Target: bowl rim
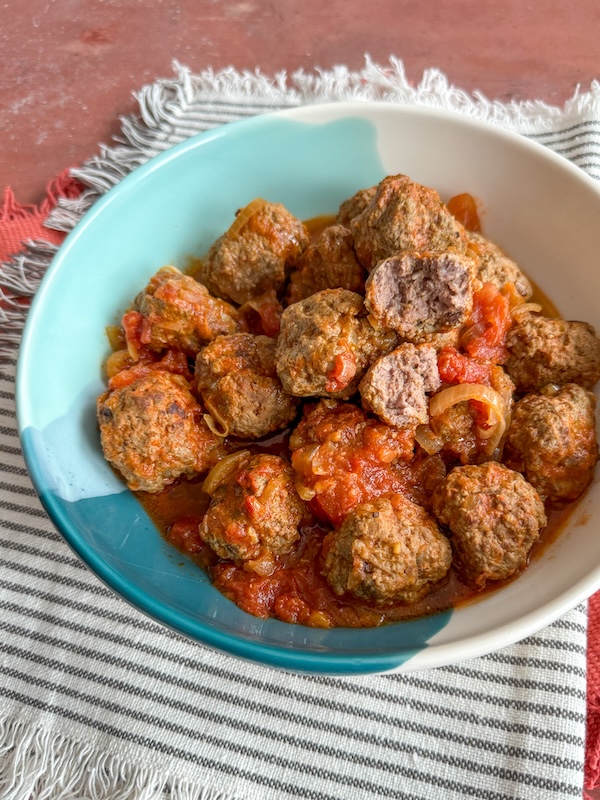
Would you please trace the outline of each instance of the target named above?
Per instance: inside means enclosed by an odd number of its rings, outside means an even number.
[[[295,672],[340,675],[365,674],[440,667],[483,655],[516,642],[538,631],[569,611],[600,588],[600,564],[563,593],[525,615],[487,632],[461,638],[458,642],[427,644],[413,666],[412,652],[399,648],[392,653],[358,654],[304,651],[234,637],[226,632],[197,621],[192,625],[180,614],[126,580],[81,537],[53,496],[40,491],[41,482],[37,466],[23,443],[22,433],[27,426],[23,410],[22,389],[27,383],[28,351],[35,333],[35,318],[44,301],[46,290],[71,248],[116,196],[144,181],[145,177],[188,152],[240,129],[267,126],[274,117],[307,122],[325,115],[337,118],[383,114],[393,117],[433,117],[507,141],[553,163],[592,189],[600,197],[600,187],[597,182],[569,160],[524,135],[463,113],[425,106],[400,105],[385,101],[366,101],[359,100],[303,105],[233,121],[195,135],[158,154],[126,176],[95,201],[62,243],[49,266],[33,299],[23,333],[17,361],[16,386],[17,425],[26,464],[35,489],[51,520],[71,549],[103,584],[133,607],[160,624],[195,641],[234,656],[267,666]],[[399,665],[399,657],[407,658]]]

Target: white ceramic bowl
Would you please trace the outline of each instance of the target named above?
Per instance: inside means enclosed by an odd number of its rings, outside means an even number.
[[[344,674],[432,667],[487,653],[533,633],[566,612],[600,587],[600,489],[595,481],[560,536],[513,583],[466,606],[427,619],[368,630],[318,630],[250,617],[221,596],[191,562],[182,568],[135,499],[116,478],[102,457],[94,412],[95,397],[103,391],[100,366],[108,351],[104,327],[117,321],[130,301],[158,268],[170,262],[182,267],[191,254],[201,255],[230,222],[235,210],[257,196],[284,203],[300,219],[335,211],[342,200],[388,174],[401,173],[438,190],[443,199],[467,191],[480,200],[484,234],[502,246],[557,305],[564,318],[586,320],[600,330],[600,191],[594,182],[566,160],[521,137],[450,113],[373,103],[306,107],[224,126],[172,148],[129,176],[97,203],[63,244],[37,295],[28,320],[19,360],[17,391],[19,426],[28,467],[46,510],[71,547],[109,587],[150,616],[196,640],[239,656],[290,670]]]

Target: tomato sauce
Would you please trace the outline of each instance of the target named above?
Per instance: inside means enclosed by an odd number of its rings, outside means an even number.
[[[211,499],[202,489],[203,478],[179,481],[157,494],[136,494],[168,543],[202,567],[209,575],[216,588],[245,611],[260,618],[274,617],[290,623],[319,627],[370,627],[425,616],[471,602],[510,581],[489,582],[482,591],[460,581],[454,569],[419,603],[376,606],[347,595],[338,598],[321,575],[324,537],[357,504],[367,498],[398,491],[424,506],[433,488],[446,472],[441,457],[422,455],[413,460],[410,442],[389,439],[389,429],[371,418],[354,440],[342,442],[344,427],[342,419],[339,425],[312,428],[313,440],[303,437],[302,429],[284,431],[260,441],[225,440],[227,451],[242,449],[290,456],[295,469],[306,491],[312,494],[300,529],[301,537],[291,552],[278,557],[274,572],[263,576],[220,558],[199,538],[198,527]],[[447,348],[440,364],[445,381],[489,383],[490,364],[503,363],[503,339],[509,319],[507,299],[487,289],[476,301],[472,322],[484,335],[473,337],[473,345],[466,355],[453,348]],[[573,503],[547,510],[549,522],[529,558],[536,558],[564,527],[577,504]],[[480,230],[476,207],[468,201],[468,196],[460,196],[454,203],[454,212],[470,230]],[[546,316],[559,316],[554,306],[535,286],[532,300],[540,304]],[[313,238],[333,220],[329,216],[307,222]],[[320,474],[316,480],[307,455],[320,446]],[[364,414],[357,406],[347,405],[340,415]],[[190,261],[188,272],[193,273],[199,262]]]

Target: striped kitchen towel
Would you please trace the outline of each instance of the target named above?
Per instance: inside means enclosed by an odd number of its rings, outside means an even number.
[[[411,674],[339,678],[286,674],[246,663],[190,642],[144,617],[106,589],[71,553],[42,510],[25,469],[17,437],[13,396],[16,349],[26,307],[56,249],[57,244],[39,239],[12,256],[0,270],[0,502],[2,509],[0,528],[0,799],[9,800],[44,798],[227,800],[368,800],[387,797],[408,800],[483,798],[497,800],[582,797],[586,712],[586,607],[578,607],[540,633],[499,652],[455,666]],[[368,61],[363,71],[354,74],[343,68],[295,76],[205,72],[197,76],[176,64],[176,77],[147,86],[139,93],[140,116],[123,120],[121,139],[71,173],[85,188],[59,201],[48,222],[54,230],[69,231],[95,200],[136,167],[186,137],[239,118],[311,102],[364,98],[448,108],[519,131],[567,156],[592,175],[600,178],[600,87],[596,84],[558,110],[536,102],[504,105],[458,91],[436,70],[427,71],[418,86],[409,86],[399,60],[382,68]]]

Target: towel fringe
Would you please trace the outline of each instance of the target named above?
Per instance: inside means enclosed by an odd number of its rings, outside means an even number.
[[[150,768],[133,765],[112,754],[99,753],[84,742],[73,741],[61,734],[11,718],[0,719],[0,790],[3,800],[21,800],[25,798],[42,798],[46,800],[63,800],[68,797],[87,798],[91,800],[237,800],[233,795],[178,779],[174,776],[159,775]]]
[[[508,103],[490,100],[478,91],[470,94],[452,85],[444,74],[436,68],[427,69],[416,86],[409,81],[402,61],[392,56],[387,65],[375,64],[367,54],[364,68],[357,72],[340,65],[329,70],[297,71],[290,75],[283,71],[268,77],[259,70],[239,72],[231,67],[215,72],[209,68],[196,75],[177,61],[173,62],[174,77],[157,80],[134,94],[139,106],[138,114],[121,118],[121,131],[111,146],[101,145],[97,154],[70,172],[71,178],[84,185],[84,191],[73,196],[58,196],[56,205],[47,218],[45,226],[55,231],[70,232],[98,198],[155,155],[199,132],[224,123],[222,107],[227,104],[249,104],[248,116],[306,104],[348,100],[365,101],[384,101],[453,111],[519,131],[524,134],[551,130],[558,118],[567,125],[585,116],[600,114],[600,82],[593,81],[587,93],[578,88],[562,108],[539,101],[515,101]],[[18,337],[14,334],[23,328],[29,302],[57,250],[49,243],[29,241],[22,252],[0,267],[0,307],[5,306],[0,321],[0,365],[11,352],[13,358]],[[192,114],[196,108],[199,117],[192,123],[177,125],[182,116]],[[214,111],[214,124],[200,117]]]

